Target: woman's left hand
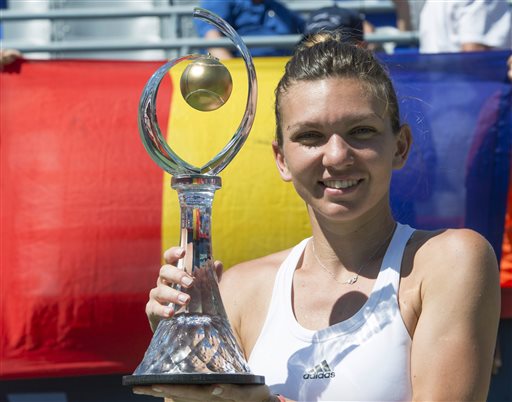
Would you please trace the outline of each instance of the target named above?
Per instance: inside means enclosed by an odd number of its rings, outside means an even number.
[[[151,386],[137,386],[132,389],[135,394],[142,394],[165,398],[169,398],[175,402],[212,401],[229,401],[252,402],[279,402],[280,400],[277,396],[272,394],[266,385],[234,385],[230,384],[208,385],[175,385],[160,384]]]

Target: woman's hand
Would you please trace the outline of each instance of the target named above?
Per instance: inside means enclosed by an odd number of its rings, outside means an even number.
[[[166,264],[161,267],[155,288],[151,289],[145,311],[149,321],[153,333],[162,319],[172,317],[174,313],[173,304],[180,306],[187,304],[190,300],[190,296],[186,293],[179,291],[171,286],[180,284],[182,288],[188,288],[193,286],[194,278],[188,274],[184,270],[177,267],[178,261],[185,256],[185,250],[180,247],[173,247],[164,252],[164,259]],[[222,273],[222,265],[219,261],[214,264],[219,281]]]
[[[252,402],[281,402],[278,396],[272,394],[266,385],[233,385],[229,384],[211,385],[171,385],[159,384],[151,386],[138,386],[133,388],[134,394],[142,394],[165,398],[169,398],[174,402],[211,401],[229,401]]]

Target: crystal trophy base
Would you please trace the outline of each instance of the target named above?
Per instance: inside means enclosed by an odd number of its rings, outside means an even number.
[[[132,375],[123,377],[123,385],[174,384],[264,384],[264,377],[251,374],[238,348],[227,321],[220,316],[192,313],[177,314],[171,319],[162,321],[156,330],[150,345],[142,362]]]

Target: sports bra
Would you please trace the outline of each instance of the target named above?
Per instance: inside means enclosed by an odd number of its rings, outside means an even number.
[[[303,327],[296,321],[292,306],[292,296],[293,276],[309,238],[294,247],[277,272],[270,304],[263,327],[250,356],[248,362],[253,373],[265,376],[267,384],[272,391],[297,401],[406,401],[412,399],[412,389],[410,375],[410,354],[412,341],[400,313],[397,295],[400,281],[400,268],[405,247],[414,230],[406,225],[398,224],[382,262],[380,270],[371,293],[366,302],[352,317],[321,330],[310,330]]]

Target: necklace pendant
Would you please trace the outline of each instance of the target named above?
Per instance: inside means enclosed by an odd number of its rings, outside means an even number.
[[[351,285],[357,282],[358,278],[358,275],[356,275],[354,276],[345,282],[346,284]]]

